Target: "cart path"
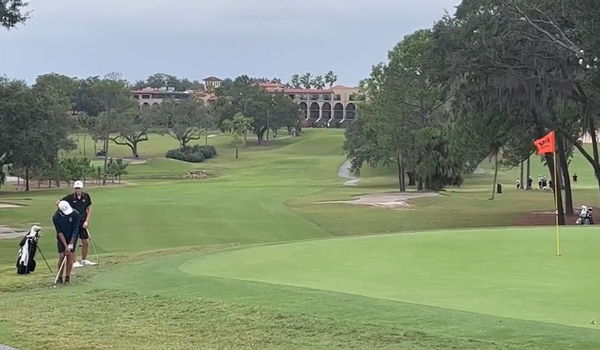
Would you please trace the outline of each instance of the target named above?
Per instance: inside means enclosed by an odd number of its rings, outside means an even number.
[[[358,184],[361,180],[360,178],[352,175],[351,172],[352,165],[350,161],[346,160],[340,167],[338,171],[338,177],[340,177],[347,180],[349,180],[344,183],[345,186],[357,186]]]

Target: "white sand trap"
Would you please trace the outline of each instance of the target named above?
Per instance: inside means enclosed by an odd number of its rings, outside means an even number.
[[[13,204],[5,203],[0,203],[0,209],[7,208],[20,208],[21,206]]]
[[[381,208],[396,209],[405,209],[411,207],[411,205],[408,201],[418,198],[433,197],[439,196],[439,193],[427,192],[415,192],[413,193],[378,193],[362,195],[356,199],[347,201],[338,201],[318,202],[321,204],[346,204],[370,206]]]
[[[6,226],[0,225],[0,240],[3,239],[10,239],[24,236],[25,233],[23,231],[22,233],[16,232],[16,230],[12,228]]]
[[[128,163],[132,165],[140,165],[147,164],[148,160],[146,159],[141,159],[137,160],[128,160]]]

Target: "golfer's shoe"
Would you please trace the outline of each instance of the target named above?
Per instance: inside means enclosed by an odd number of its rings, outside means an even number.
[[[84,265],[82,266],[93,266],[98,264],[96,263],[91,261],[86,259],[87,260],[82,260],[82,262],[80,262]]]
[[[57,284],[63,284],[63,278],[61,277],[60,276],[57,280]]]
[[[76,261],[73,265],[73,268],[78,268],[86,266],[83,263],[83,262]]]
[[[67,276],[65,278],[64,284],[70,284],[70,278],[71,277]]]

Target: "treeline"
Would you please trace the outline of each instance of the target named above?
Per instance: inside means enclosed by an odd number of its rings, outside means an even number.
[[[375,66],[370,77],[360,84],[370,98],[362,108],[361,117],[348,130],[345,148],[357,172],[365,162],[374,165],[393,164],[397,167],[400,191],[406,190],[406,177],[420,188],[437,190],[445,186],[461,184],[464,174],[471,172],[485,157],[493,157],[496,167],[522,165],[534,153],[533,142],[552,130],[556,130],[559,162],[555,165],[550,155],[543,157],[553,181],[566,190],[564,194],[558,191],[560,222],[564,223],[564,212],[573,213],[573,204],[569,178],[569,161],[575,148],[581,152],[595,173],[600,188],[600,154],[596,138],[600,101],[600,36],[600,8],[594,0],[576,0],[565,6],[560,2],[545,0],[463,0],[453,16],[446,16],[429,29],[418,31],[406,37],[388,53],[388,63]],[[579,140],[582,133],[590,133],[593,148],[589,152]],[[556,165],[561,176],[553,178]]]
[[[207,105],[193,94],[181,100],[164,100],[160,106],[140,108],[139,103],[131,97],[132,85],[118,74],[80,79],[53,73],[37,77],[35,85],[29,86],[21,81],[15,81],[4,78],[0,79],[0,167],[12,163],[12,169],[21,169],[28,189],[33,174],[59,173],[59,151],[72,151],[77,146],[69,136],[73,132],[83,132],[89,134],[94,141],[101,142],[104,159],[102,170],[102,181],[104,185],[109,177],[109,148],[112,143],[129,147],[133,158],[139,158],[139,144],[148,141],[151,133],[170,135],[179,142],[181,153],[190,154],[190,143],[203,137],[208,145],[208,130],[220,129],[226,131],[224,121],[233,119],[236,114],[241,113],[249,120],[242,136],[244,144],[248,133],[256,135],[259,145],[269,138],[269,134],[285,126],[296,135],[300,128],[298,107],[283,93],[269,94],[246,75],[226,82],[216,92],[216,101]],[[205,159],[209,158],[199,150],[195,155],[185,158],[197,161],[202,153]]]

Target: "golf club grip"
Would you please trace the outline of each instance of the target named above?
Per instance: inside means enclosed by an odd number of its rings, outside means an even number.
[[[67,256],[65,255],[62,262],[58,272],[54,280],[54,284],[55,286],[57,282],[60,274],[61,274],[62,271],[65,263],[67,260]]]

